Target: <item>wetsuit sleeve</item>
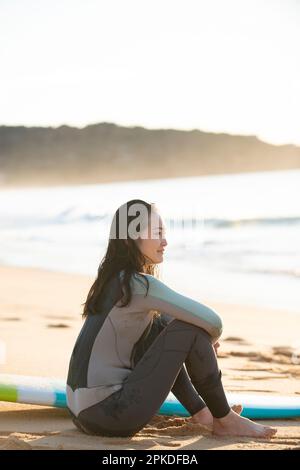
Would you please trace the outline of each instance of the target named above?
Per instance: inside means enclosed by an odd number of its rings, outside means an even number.
[[[133,278],[133,293],[144,296],[143,304],[146,310],[152,309],[164,312],[165,318],[170,319],[175,318],[198,326],[206,330],[212,338],[213,342],[217,341],[221,335],[223,330],[222,318],[211,308],[171,288],[163,282],[150,274],[136,274]],[[142,278],[147,278],[149,282],[149,288],[148,293],[146,296],[147,288],[146,280]]]

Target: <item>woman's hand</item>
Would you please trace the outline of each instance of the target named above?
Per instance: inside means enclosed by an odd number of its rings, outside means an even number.
[[[217,350],[220,346],[220,343],[217,341],[214,345],[213,343],[214,350],[215,348],[216,356],[217,354]]]

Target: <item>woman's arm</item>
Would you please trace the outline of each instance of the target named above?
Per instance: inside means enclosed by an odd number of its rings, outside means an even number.
[[[132,293],[136,295],[145,296],[146,292],[146,281],[143,277],[147,278],[149,282],[149,289],[147,294],[143,301],[145,310],[152,309],[162,311],[168,318],[172,317],[198,326],[206,330],[211,335],[213,344],[220,338],[223,328],[222,319],[214,310],[199,302],[172,289],[166,284],[153,276],[149,274],[138,274],[131,278]]]

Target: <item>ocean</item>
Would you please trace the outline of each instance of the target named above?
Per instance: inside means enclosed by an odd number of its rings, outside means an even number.
[[[168,244],[161,267],[163,279],[171,287],[188,295],[196,285],[197,299],[210,299],[300,312],[300,170],[280,171],[134,181],[68,186],[10,189],[0,190],[0,264],[15,266],[27,266],[96,276],[98,267],[107,247],[110,225],[113,214],[119,206],[130,199],[137,198],[156,203],[167,226],[166,236]]]

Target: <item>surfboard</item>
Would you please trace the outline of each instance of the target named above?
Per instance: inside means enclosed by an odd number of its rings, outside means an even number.
[[[67,407],[66,394],[66,385],[64,380],[58,378],[30,376],[7,374],[0,374],[0,401],[14,402],[66,408]],[[241,404],[243,408],[242,416],[252,419],[272,419],[300,417],[300,397],[276,395],[259,393],[255,394],[240,392],[225,392],[230,406],[234,404]],[[172,416],[190,417],[190,413],[186,409],[177,399],[171,391],[168,395],[156,414]]]

